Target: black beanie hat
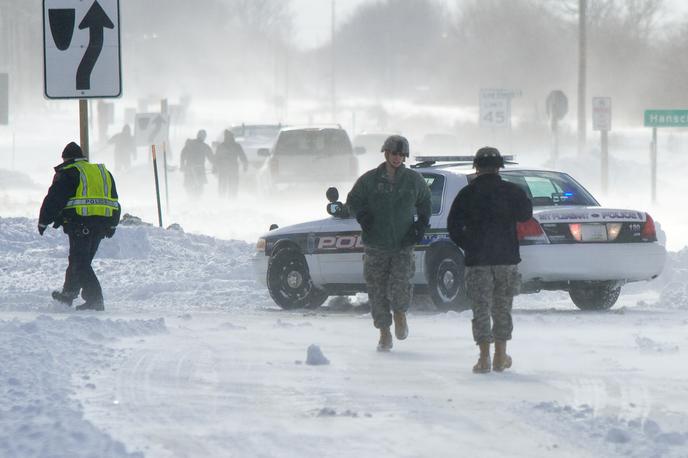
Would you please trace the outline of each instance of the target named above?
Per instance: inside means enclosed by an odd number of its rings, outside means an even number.
[[[74,142],[69,142],[64,149],[61,156],[64,159],[69,159],[80,158],[84,157],[83,151],[82,151],[81,147]]]

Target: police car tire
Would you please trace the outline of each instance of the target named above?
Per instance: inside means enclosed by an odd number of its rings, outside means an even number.
[[[617,282],[598,282],[594,283],[584,282],[579,283],[574,283],[570,286],[569,295],[574,304],[581,310],[609,310],[617,301],[621,290],[621,286],[615,286]]]
[[[297,248],[286,248],[277,252],[271,257],[268,265],[267,276],[268,289],[271,297],[278,305],[284,309],[309,308],[316,308],[322,305],[328,297],[327,293],[313,285],[305,258]]]
[[[441,310],[465,310],[471,307],[465,293],[465,286],[463,277],[464,273],[464,266],[461,254],[454,250],[447,248],[443,248],[433,254],[432,253],[429,282],[429,290],[431,298],[435,306]],[[448,289],[446,281],[447,276],[452,280]]]

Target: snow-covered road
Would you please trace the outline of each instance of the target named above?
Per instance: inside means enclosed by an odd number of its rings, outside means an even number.
[[[657,282],[625,286],[618,304],[609,313],[586,313],[576,310],[564,292],[519,296],[515,304],[515,337],[509,349],[514,358],[514,369],[503,374],[473,375],[470,370],[477,354],[470,335],[470,312],[442,313],[417,307],[410,315],[411,336],[386,355],[375,351],[377,335],[361,301],[334,300],[315,312],[281,311],[254,281],[250,269],[251,244],[144,226],[121,227],[113,239],[105,240],[94,264],[105,289],[106,312],[80,314],[50,301],[49,290],[59,287],[66,262],[66,238],[52,229],[42,239],[35,231],[35,219],[0,217],[0,457],[113,457],[136,456],[163,457],[323,457],[587,456],[688,457],[688,369],[684,363],[688,341],[688,250],[670,254],[667,272]],[[316,366],[306,364],[307,347],[318,344],[331,364]]]
[[[685,373],[679,348],[688,345],[685,333],[688,312],[658,313],[627,310],[605,315],[540,310],[516,313],[517,338],[511,348],[515,361],[514,371],[480,377],[469,372],[476,355],[470,337],[470,313],[411,314],[412,336],[388,354],[375,352],[376,336],[367,316],[354,313],[326,313],[304,314],[264,311],[240,315],[208,313],[166,319],[168,332],[117,345],[128,349],[108,371],[90,379],[96,389],[79,391],[86,418],[132,448],[160,457],[187,456],[378,456],[401,457],[440,456],[554,456],[685,456],[688,433]],[[325,366],[306,366],[306,347],[317,343],[332,363]]]

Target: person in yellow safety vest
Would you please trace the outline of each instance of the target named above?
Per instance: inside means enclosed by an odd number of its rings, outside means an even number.
[[[91,264],[103,237],[112,237],[119,222],[121,212],[114,178],[103,164],[92,164],[85,158],[81,147],[71,141],[62,152],[63,163],[55,167],[55,176],[41,207],[37,230],[42,236],[47,226],[52,223],[54,228],[63,227],[64,232],[68,235],[70,244],[67,268],[63,287],[61,291],[53,291],[52,295],[53,299],[70,306],[80,293],[85,302],[75,308],[79,310],[89,310],[104,311],[104,304],[102,290]]]

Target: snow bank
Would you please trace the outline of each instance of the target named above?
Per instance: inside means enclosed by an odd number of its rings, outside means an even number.
[[[532,407],[534,418],[546,429],[556,431],[561,437],[576,438],[579,443],[584,443],[599,456],[655,457],[684,457],[686,450],[682,447],[688,443],[688,431],[663,431],[657,422],[651,418],[641,417],[627,419],[620,415],[615,416],[603,414],[587,404],[576,406],[562,405],[555,401],[538,403]]]
[[[106,345],[122,338],[166,333],[164,320],[104,320],[91,316],[74,316],[58,319],[42,315],[31,321],[0,321],[0,351],[3,355],[0,376],[0,456],[41,456],[74,457],[98,456],[119,457],[142,456],[138,453],[128,453],[123,445],[84,419],[82,408],[72,397],[76,390],[95,390],[99,388],[89,381],[92,375],[111,370],[113,363],[123,352]]]
[[[254,245],[241,241],[220,239],[150,226],[120,226],[113,238],[103,240],[93,264],[103,287],[107,311],[134,311],[140,308],[146,310],[191,311],[255,307],[275,307],[266,290],[255,283],[250,259],[254,252]],[[64,311],[71,310],[55,305],[50,298],[50,290],[61,288],[67,263],[68,241],[62,230],[48,229],[42,238],[36,231],[36,220],[25,218],[0,218],[0,310]]]

